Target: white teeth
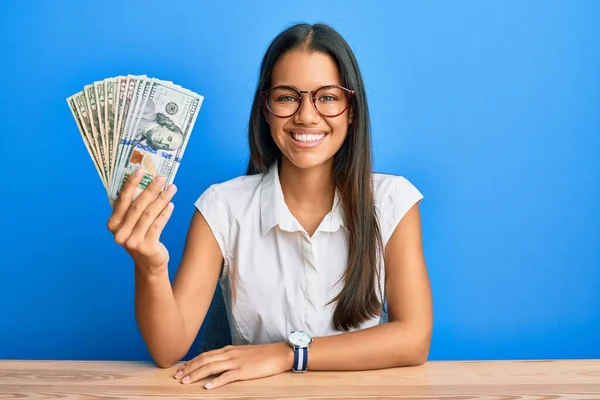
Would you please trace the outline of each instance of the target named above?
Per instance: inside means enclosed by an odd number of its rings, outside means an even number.
[[[295,140],[302,142],[312,142],[321,140],[325,135],[324,133],[315,135],[316,134],[297,134],[292,132],[292,135]]]

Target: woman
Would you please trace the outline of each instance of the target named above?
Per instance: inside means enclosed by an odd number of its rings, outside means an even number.
[[[420,192],[403,177],[372,173],[368,107],[361,75],[353,53],[342,37],[329,26],[300,24],[285,30],[272,42],[263,59],[249,125],[250,159],[247,174],[208,188],[195,203],[197,209],[190,226],[181,263],[171,287],[167,270],[169,255],[159,237],[173,210],[174,184],[160,193],[163,180],[156,180],[132,203],[132,192],[143,174],[139,170],[126,185],[107,225],[118,243],[124,246],[136,263],[136,313],[140,330],[154,360],[161,367],[171,367],[186,354],[203,322],[218,280],[223,288],[234,346],[204,353],[179,368],[174,377],[188,384],[218,374],[204,386],[211,389],[236,380],[260,378],[290,370],[359,370],[424,364],[428,356],[432,326],[432,299],[422,248],[419,210]],[[383,299],[387,300],[389,323],[382,323]]]

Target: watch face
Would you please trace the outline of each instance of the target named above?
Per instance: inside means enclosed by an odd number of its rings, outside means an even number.
[[[304,332],[300,331],[295,331],[290,334],[289,339],[290,343],[298,347],[305,347],[309,345],[312,341],[312,340],[311,336]]]

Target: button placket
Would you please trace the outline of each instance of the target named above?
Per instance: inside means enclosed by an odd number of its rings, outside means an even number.
[[[315,250],[314,241],[309,238],[308,235],[303,234],[302,239],[302,252],[305,269],[305,277],[306,309],[305,322],[311,335],[318,335],[317,329],[319,321],[319,308],[320,306],[319,283],[318,271],[316,263]]]

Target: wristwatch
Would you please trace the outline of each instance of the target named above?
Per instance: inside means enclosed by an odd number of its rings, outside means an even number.
[[[303,331],[292,331],[288,337],[288,343],[293,347],[294,351],[294,361],[293,372],[307,372],[308,353],[309,347],[312,342],[312,337],[307,333]]]

